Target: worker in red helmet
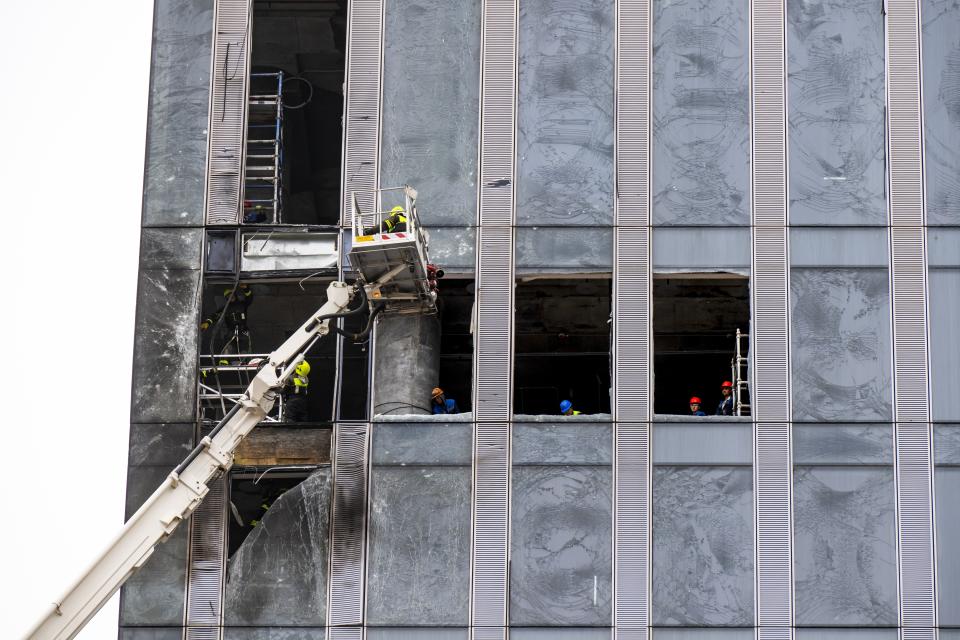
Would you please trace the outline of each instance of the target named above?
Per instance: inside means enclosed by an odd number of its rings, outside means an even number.
[[[733,391],[733,384],[729,381],[724,381],[721,386],[721,393],[723,398],[717,408],[716,415],[721,416],[730,416],[734,415],[734,407],[732,389]]]
[[[701,400],[698,396],[694,396],[689,399],[690,415],[695,416],[706,416],[705,412],[701,411]]]

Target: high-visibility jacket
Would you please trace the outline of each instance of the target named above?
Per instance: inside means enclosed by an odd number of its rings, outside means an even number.
[[[308,376],[297,374],[295,373],[292,378],[294,390],[294,394],[306,394],[308,390],[309,382]]]
[[[406,230],[407,218],[404,213],[397,212],[383,220],[381,231],[389,233],[396,231],[402,231]]]

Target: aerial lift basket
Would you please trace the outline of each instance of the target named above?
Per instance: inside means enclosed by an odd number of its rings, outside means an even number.
[[[367,287],[370,300],[385,302],[384,313],[436,313],[435,268],[430,264],[428,252],[429,235],[421,227],[416,208],[417,191],[409,186],[405,185],[401,187],[376,189],[371,197],[364,198],[365,193],[351,192],[352,244],[349,254],[350,267]],[[387,231],[383,223],[397,206],[402,207],[406,223],[396,230]],[[372,202],[373,211],[362,212],[360,201]],[[402,197],[402,203],[389,208],[384,202],[400,202]]]

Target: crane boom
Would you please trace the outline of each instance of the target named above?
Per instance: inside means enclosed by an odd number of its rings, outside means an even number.
[[[244,394],[223,419],[164,481],[125,524],[119,534],[86,572],[53,606],[27,636],[30,640],[66,640],[73,638],[130,576],[146,562],[158,544],[165,541],[183,520],[195,510],[209,491],[208,484],[216,475],[231,468],[235,449],[241,441],[271,410],[280,391],[315,340],[329,333],[329,319],[342,314],[359,289],[341,282],[332,282],[327,289],[327,301],[292,335],[270,355],[269,360],[257,373]]]

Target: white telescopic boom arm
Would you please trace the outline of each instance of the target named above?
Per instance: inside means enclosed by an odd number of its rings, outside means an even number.
[[[328,333],[329,316],[341,313],[350,302],[356,290],[341,282],[334,282],[327,288],[327,302],[270,356],[269,362],[260,369],[240,400],[214,429],[169,476],[125,524],[119,535],[74,586],[57,602],[43,619],[26,637],[31,640],[65,640],[73,638],[130,576],[144,564],[159,543],[165,541],[182,521],[194,511],[209,491],[208,482],[218,474],[232,467],[234,452],[239,443],[273,408],[276,397],[314,340]]]

